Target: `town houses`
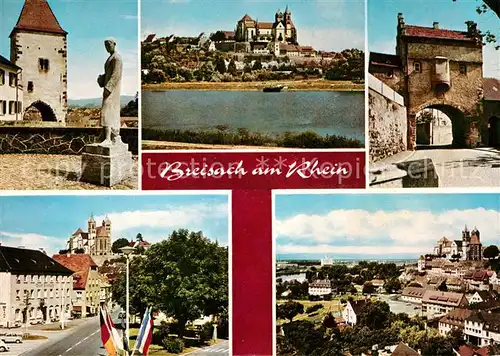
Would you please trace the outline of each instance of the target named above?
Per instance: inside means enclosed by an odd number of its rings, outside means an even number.
[[[327,311],[336,310],[333,314],[336,324],[342,328],[355,328],[360,322],[365,311],[372,313],[379,308],[380,303],[387,303],[390,311],[395,315],[405,314],[410,318],[415,318],[415,322],[423,322],[428,330],[432,328],[444,337],[456,335],[455,331],[460,331],[466,345],[458,350],[457,355],[474,355],[475,350],[482,350],[493,343],[500,344],[500,283],[497,275],[498,263],[497,246],[491,245],[483,248],[480,232],[477,228],[470,230],[466,227],[461,231],[461,238],[441,237],[429,249],[430,254],[422,255],[417,260],[395,263],[384,261],[364,261],[354,262],[338,261],[325,257],[308,266],[295,263],[299,261],[280,261],[277,265],[278,270],[289,274],[277,297],[281,299],[296,299],[295,293],[302,293],[300,300],[307,296],[311,302],[324,306]],[[379,355],[393,355],[398,347],[406,352],[408,345],[401,344],[377,350]],[[410,354],[420,355],[420,350],[412,350]],[[294,280],[289,278],[297,278],[302,275],[306,278]],[[308,315],[315,315],[312,311]]]
[[[48,323],[58,321],[62,318],[68,318],[72,313],[73,271],[46,255],[43,251],[12,247],[0,246],[0,326],[9,328],[26,324],[30,325],[42,323]]]

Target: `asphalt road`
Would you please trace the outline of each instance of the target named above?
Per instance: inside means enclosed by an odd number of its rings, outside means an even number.
[[[60,337],[55,338],[28,352],[21,354],[23,356],[34,356],[38,355],[51,356],[106,356],[105,350],[102,346],[100,336],[99,319],[95,317],[89,319],[87,322],[73,329],[61,333]]]

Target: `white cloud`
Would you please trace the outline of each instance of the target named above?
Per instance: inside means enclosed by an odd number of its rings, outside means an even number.
[[[410,211],[404,210],[371,212],[363,210],[335,210],[323,215],[297,215],[287,219],[275,221],[274,235],[277,239],[278,251],[298,252],[315,251],[323,253],[330,251],[338,253],[423,253],[430,252],[435,242],[443,236],[453,239],[460,239],[462,230],[466,224],[470,229],[475,226],[479,229],[483,244],[498,244],[500,240],[500,211],[479,209],[451,210],[440,213],[433,213],[426,211]],[[280,238],[286,238],[291,241],[288,245],[280,242]]]
[[[104,72],[104,65],[108,55],[104,48],[103,41],[99,40],[90,41],[85,53],[73,51],[68,47],[68,96],[70,99],[91,98],[96,98],[102,96],[102,90],[97,83],[97,77]],[[118,40],[117,50],[121,54],[123,62],[123,70],[121,95],[135,95],[138,90],[138,44],[131,40],[123,41]],[[87,54],[92,52],[93,56]]]
[[[484,77],[488,77],[500,79],[500,49],[496,50],[493,45],[488,45],[483,48],[483,62],[484,74],[483,72]]]
[[[313,47],[317,50],[332,51],[341,51],[345,49],[356,48],[365,50],[365,43],[364,30],[362,29],[357,30],[338,28],[303,28],[298,31],[298,42],[302,45],[309,45]]]
[[[28,249],[39,250],[37,249],[44,248],[50,256],[58,251],[58,246],[60,246],[60,249],[64,248],[66,242],[64,238],[60,238],[49,236],[44,235],[36,233],[19,233],[0,231],[0,235],[2,238],[3,245],[15,247],[23,246]]]
[[[200,229],[208,220],[220,218],[227,218],[228,214],[228,208],[227,204],[210,205],[208,204],[195,204],[178,207],[169,207],[168,209],[147,211],[143,210],[118,212],[114,212],[107,214],[112,223],[113,232],[118,235],[124,233],[128,230],[136,228],[165,229],[170,229],[189,226],[191,230]],[[102,215],[94,217],[98,222],[103,220],[106,217]]]

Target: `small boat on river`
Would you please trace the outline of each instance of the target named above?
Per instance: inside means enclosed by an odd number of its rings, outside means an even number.
[[[289,90],[287,89],[289,88],[283,85],[278,85],[276,86],[263,88],[263,92],[281,92]]]

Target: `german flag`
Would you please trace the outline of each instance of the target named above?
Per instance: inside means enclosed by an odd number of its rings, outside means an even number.
[[[117,352],[117,348],[113,339],[112,331],[110,325],[108,324],[108,320],[107,316],[102,308],[100,310],[100,318],[101,338],[102,342],[107,352],[108,356],[118,356]]]

